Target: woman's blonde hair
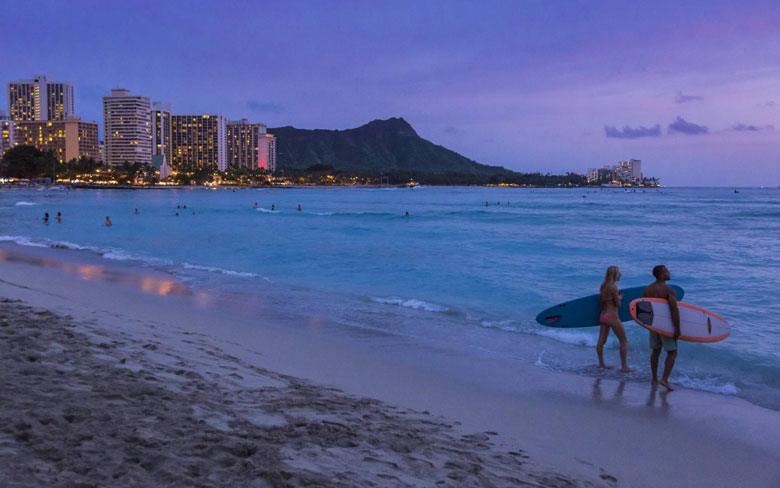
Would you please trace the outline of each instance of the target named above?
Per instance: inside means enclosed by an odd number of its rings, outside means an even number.
[[[600,287],[600,292],[603,296],[604,291],[611,288],[613,286],[618,286],[616,285],[618,278],[619,272],[619,268],[616,266],[609,266],[606,271],[604,279]]]

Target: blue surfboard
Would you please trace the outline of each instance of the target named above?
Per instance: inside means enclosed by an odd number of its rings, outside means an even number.
[[[544,310],[537,315],[536,320],[539,324],[550,327],[563,328],[570,328],[598,326],[601,307],[598,293],[559,304]],[[619,313],[620,320],[624,322],[633,320],[629,310],[629,305],[632,300],[642,297],[646,286],[621,289],[623,296]],[[685,291],[679,286],[671,285],[675,291],[677,300],[682,300]]]

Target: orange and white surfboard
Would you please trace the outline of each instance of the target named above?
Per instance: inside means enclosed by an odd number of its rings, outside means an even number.
[[[715,313],[694,305],[683,302],[677,302],[680,314],[680,340],[694,342],[717,342],[726,339],[729,335],[729,325],[726,319]],[[656,298],[639,298],[632,301],[629,305],[629,310],[632,317],[640,326],[664,336],[673,337],[674,333],[670,309],[666,299]]]

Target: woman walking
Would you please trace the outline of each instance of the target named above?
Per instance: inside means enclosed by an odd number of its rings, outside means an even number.
[[[611,329],[619,339],[619,346],[622,372],[628,372],[632,371],[627,364],[627,352],[628,344],[624,327],[619,317],[619,311],[622,297],[619,292],[617,284],[621,276],[619,269],[615,266],[609,266],[606,272],[604,280],[600,288],[600,295],[601,313],[599,318],[600,326],[599,336],[596,348],[600,368],[608,368],[604,361],[603,349]]]

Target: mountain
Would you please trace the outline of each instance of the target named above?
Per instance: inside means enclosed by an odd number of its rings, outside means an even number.
[[[480,164],[440,145],[435,144],[419,136],[409,123],[402,118],[392,118],[385,120],[375,120],[356,128],[343,130],[299,129],[289,126],[269,129],[277,138],[277,168],[300,170],[316,165],[332,166],[338,171],[371,174],[389,173],[452,174],[487,177],[498,174],[505,175],[514,173],[504,168]]]

